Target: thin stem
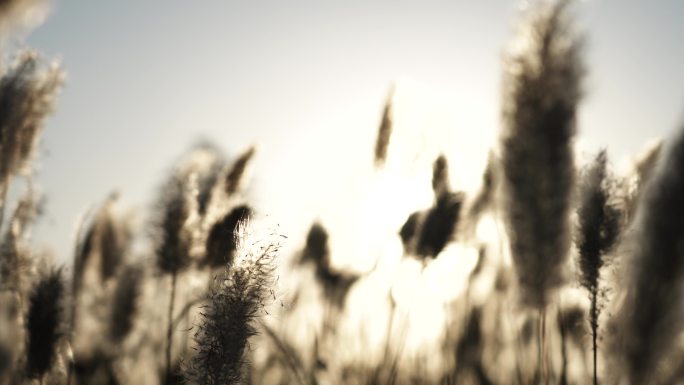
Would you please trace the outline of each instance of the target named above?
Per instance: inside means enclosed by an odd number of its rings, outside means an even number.
[[[260,320],[260,324],[268,337],[273,341],[276,347],[280,352],[284,361],[295,376],[299,384],[303,385],[307,385],[306,376],[303,372],[304,366],[295,350],[277,335],[275,331],[264,322]]]
[[[171,275],[171,289],[169,306],[168,311],[168,324],[167,337],[166,360],[166,373],[165,380],[167,384],[171,376],[171,357],[173,337],[173,314],[176,290],[177,273],[175,270]]]
[[[558,314],[559,320],[558,324],[559,324],[561,343],[561,371],[559,385],[567,385],[567,359],[568,353],[567,348],[566,335],[565,320],[559,304]]]
[[[545,366],[546,358],[546,323],[545,308],[541,308],[539,311],[538,326],[538,357],[537,364],[538,362],[537,372],[534,383],[548,383],[548,377]]]
[[[70,349],[74,346],[74,335],[76,327],[76,322],[78,307],[79,291],[74,290],[70,309],[71,312],[70,317],[68,336],[68,341]],[[75,362],[73,357],[68,361],[67,370],[67,374],[66,385],[71,385],[74,367]],[[72,353],[73,356],[73,350]]]
[[[0,228],[2,228],[2,225],[4,217],[4,213],[5,203],[9,181],[10,177],[8,177],[1,181],[0,182]]]
[[[544,308],[541,315],[542,319],[542,327],[541,331],[543,354],[544,362],[542,374],[543,374],[544,381],[547,385],[549,382],[550,373],[549,375],[550,367],[549,358],[547,349],[546,326],[546,308]]]
[[[534,379],[533,384],[539,384],[540,382],[542,367],[543,366],[542,361],[543,354],[542,343],[543,338],[542,337],[541,314],[541,310],[538,317],[537,332],[537,367],[535,371]]]
[[[598,320],[597,295],[597,291],[595,288],[591,293],[591,306],[590,311],[592,334],[593,363],[593,384],[596,385],[598,384],[597,375],[597,330]]]
[[[384,351],[383,360],[386,360],[390,355],[390,344],[393,326],[393,323],[396,310],[396,306],[393,300],[390,302],[391,310],[389,314],[388,323],[385,340],[385,344]]]
[[[73,360],[69,360],[67,371],[67,374],[66,385],[71,385],[71,381],[73,372],[73,367],[74,365]]]

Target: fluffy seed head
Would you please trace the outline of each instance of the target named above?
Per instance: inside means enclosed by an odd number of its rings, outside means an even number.
[[[393,121],[392,102],[394,91],[393,88],[390,92],[385,104],[376,142],[374,154],[376,167],[382,166],[386,160],[390,140],[392,132]]]
[[[663,158],[658,164],[643,193],[640,197],[632,227],[629,232],[630,237],[624,245],[624,253],[620,292],[616,303],[617,310],[612,318],[612,349],[611,356],[618,363],[620,371],[634,384],[650,383],[656,377],[659,364],[666,359],[668,353],[682,330],[684,276],[684,179],[681,172],[684,168],[684,127],[664,151]]]
[[[575,171],[572,142],[575,131],[577,105],[581,95],[581,79],[584,71],[581,62],[581,40],[571,31],[567,16],[567,0],[541,9],[527,24],[521,35],[521,44],[513,49],[505,64],[503,103],[503,131],[501,141],[502,167],[505,219],[510,240],[511,252],[524,303],[540,309],[545,306],[553,289],[561,285],[563,278],[562,269],[570,247],[570,230],[569,211]]]
[[[185,376],[194,383],[201,385],[210,384],[237,384],[241,380],[249,338],[256,333],[256,322],[261,313],[267,299],[272,293],[274,262],[278,248],[277,244],[252,241],[241,236],[238,257],[232,267],[222,275],[215,279],[209,293],[206,306],[201,314],[201,322],[194,336],[197,343],[197,351],[185,371]]]
[[[141,292],[141,286],[143,282],[143,271],[140,267],[134,266],[128,266],[120,272],[116,287],[113,296],[109,325],[109,335],[112,342],[117,343],[121,342],[131,331],[138,311],[138,302]]]
[[[228,196],[231,196],[237,192],[239,188],[248,165],[250,161],[254,155],[255,151],[255,147],[251,147],[239,156],[228,173],[226,177],[225,184],[225,191]]]
[[[174,274],[188,267],[191,262],[191,254],[195,235],[191,227],[192,222],[196,215],[196,203],[195,196],[196,190],[194,174],[189,173],[174,172],[161,192],[158,209],[159,209],[156,227],[156,259],[158,268],[163,272],[169,274]]]
[[[11,217],[2,241],[0,245],[0,287],[12,291],[22,291],[24,288],[25,277],[31,265],[30,255],[30,251],[26,244],[28,236],[29,227],[31,223],[40,212],[40,208],[37,204],[32,192],[30,190],[20,199]]]
[[[579,257],[580,284],[591,292],[597,291],[599,272],[604,263],[605,254],[613,247],[619,232],[621,213],[610,193],[612,179],[608,176],[606,167],[607,157],[604,149],[597,156],[590,166],[584,170],[580,184],[580,205],[577,211],[578,223],[576,234],[576,241]]]
[[[240,205],[234,208],[221,219],[212,226],[206,241],[206,255],[203,263],[213,268],[232,264],[232,259],[236,249],[236,231],[241,223],[247,220],[251,216],[252,210],[246,205]]]
[[[29,306],[26,324],[27,336],[27,349],[26,371],[29,378],[40,378],[49,370],[56,356],[58,342],[63,335],[62,324],[63,310],[61,301],[64,291],[61,269],[54,269],[39,281],[29,298]]]
[[[0,183],[4,183],[11,175],[20,171],[26,164],[32,153],[41,131],[46,117],[53,109],[55,96],[62,82],[61,70],[54,64],[46,66],[42,63],[40,58],[35,52],[27,51],[20,54],[15,63],[2,73],[0,80]]]
[[[307,235],[305,248],[301,256],[301,262],[311,261],[318,264],[327,259],[329,255],[328,244],[328,234],[325,228],[320,223],[316,222],[311,227]]]

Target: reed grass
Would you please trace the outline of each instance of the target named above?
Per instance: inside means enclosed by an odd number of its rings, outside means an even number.
[[[44,384],[44,377],[55,361],[59,342],[63,335],[63,318],[64,314],[63,305],[64,286],[61,269],[55,269],[50,272],[39,281],[29,297],[27,320],[26,326],[27,332],[27,339],[26,376],[31,379],[37,379]]]
[[[392,101],[394,94],[394,89],[391,89],[387,97],[384,107],[380,125],[379,126],[374,152],[374,159],[376,167],[380,167],[383,166],[386,160],[393,127]]]
[[[604,150],[599,152],[593,162],[585,171],[580,184],[580,205],[577,210],[578,224],[576,244],[578,249],[579,279],[579,284],[587,290],[591,304],[589,312],[589,321],[592,336],[593,366],[593,383],[598,384],[597,362],[599,316],[602,309],[600,301],[601,292],[600,279],[600,272],[606,261],[606,255],[613,247],[618,237],[622,214],[615,198],[611,196],[611,190],[615,188],[614,178],[608,175],[607,164],[607,154]]]
[[[658,378],[660,365],[665,356],[670,352],[676,338],[681,332],[681,293],[684,264],[681,248],[684,237],[681,211],[684,207],[681,197],[684,192],[684,180],[679,172],[684,166],[684,129],[680,129],[679,133],[668,145],[659,164],[639,200],[629,240],[625,245],[625,266],[622,271],[617,310],[613,318],[612,349],[610,353],[618,365],[620,377],[632,384],[652,383]]]
[[[270,243],[262,244],[249,239],[241,238],[238,259],[221,275],[214,280],[208,296],[207,303],[201,314],[201,319],[194,336],[197,343],[197,351],[190,364],[185,370],[185,374],[193,383],[201,385],[210,384],[238,384],[244,376],[245,355],[250,337],[256,335],[258,318],[263,311],[267,298],[271,295],[275,258],[278,248],[277,244]],[[244,237],[243,231],[239,237]]]
[[[511,243],[511,252],[524,303],[543,310],[554,290],[564,282],[562,270],[570,248],[570,207],[575,171],[572,145],[576,129],[576,114],[581,95],[581,81],[584,71],[581,55],[582,40],[572,31],[568,13],[568,1],[561,1],[538,10],[525,25],[520,37],[524,46],[510,54],[505,63],[503,102],[503,130],[501,141],[501,162],[505,207],[505,218]]]
[[[0,385],[39,384],[97,385],[102,384],[403,384],[598,384],[665,384],[682,382],[682,277],[684,130],[663,147],[656,146],[638,162],[633,175],[623,177],[610,172],[605,150],[583,167],[576,166],[574,144],[584,73],[582,36],[575,31],[568,0],[535,4],[525,15],[518,42],[509,47],[503,63],[502,130],[497,149],[491,151],[479,191],[471,196],[451,185],[448,156],[439,154],[432,165],[432,180],[421,187],[432,196],[432,205],[407,209],[405,222],[367,230],[387,247],[338,248],[344,238],[325,216],[300,234],[288,234],[288,249],[281,248],[279,234],[257,235],[264,227],[257,202],[251,202],[247,174],[258,153],[251,146],[231,160],[209,141],[198,143],[173,165],[160,188],[148,222],[135,226],[114,209],[115,196],[110,196],[83,221],[76,239],[72,271],[55,268],[49,256],[31,242],[30,228],[40,217],[41,205],[32,189],[18,200],[8,222],[0,226]],[[17,175],[30,174],[33,153],[61,82],[61,71],[29,50],[0,73],[0,219],[9,185]],[[386,98],[373,152],[375,173],[387,163],[399,117],[394,87]],[[377,260],[373,268],[362,272],[345,265],[344,250]],[[32,1],[0,1],[0,25],[17,10]],[[492,225],[494,233],[481,238],[479,225]],[[430,322],[431,317],[444,317],[443,327]],[[350,218],[350,226],[357,226],[367,218]],[[575,271],[567,256],[576,251]],[[457,275],[462,277],[464,289],[457,289]]]
[[[0,226],[4,217],[4,209],[7,190],[13,176],[27,168],[30,164],[30,158],[41,133],[46,116],[52,112],[56,95],[62,82],[62,72],[56,64],[46,64],[42,58],[34,51],[24,51],[17,55],[15,62],[8,68],[0,73]],[[27,1],[8,1],[0,10],[0,15],[8,12],[8,8],[23,7],[22,3],[30,3]]]

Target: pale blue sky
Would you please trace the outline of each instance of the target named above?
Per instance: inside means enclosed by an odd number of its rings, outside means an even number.
[[[121,191],[124,204],[146,210],[152,194],[172,161],[198,138],[210,138],[232,155],[259,141],[253,190],[263,209],[285,224],[294,211],[315,217],[317,208],[332,203],[323,198],[340,187],[355,169],[338,160],[369,162],[380,111],[390,83],[420,84],[413,99],[425,94],[446,95],[443,104],[456,116],[466,116],[458,135],[468,137],[498,130],[501,53],[515,26],[519,2],[510,0],[470,1],[358,1],[85,1],[65,0],[55,2],[46,21],[28,36],[28,44],[51,57],[60,57],[68,77],[54,116],[48,122],[41,146],[41,164],[38,181],[48,198],[46,215],[36,233],[38,240],[54,246],[63,259],[70,251],[75,219],[92,203],[100,202],[113,188]],[[580,117],[581,142],[591,149],[605,145],[616,160],[637,152],[648,138],[669,133],[684,117],[684,56],[681,39],[684,35],[684,1],[590,0],[577,4],[578,21],[588,34],[587,61],[588,66],[587,95]]]

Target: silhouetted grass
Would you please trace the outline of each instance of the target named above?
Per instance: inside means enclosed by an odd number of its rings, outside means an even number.
[[[561,270],[570,248],[570,202],[574,181],[574,159],[572,146],[576,128],[576,114],[581,93],[581,80],[584,72],[581,56],[581,40],[576,37],[567,18],[567,0],[543,7],[526,26],[520,38],[525,46],[518,52],[513,52],[505,64],[503,107],[504,130],[501,138],[503,182],[505,205],[505,218],[511,241],[511,251],[524,302],[540,309],[546,307],[553,290],[562,284],[563,279]]]
[[[676,338],[682,331],[682,297],[680,292],[684,270],[684,259],[681,246],[684,239],[684,180],[680,172],[684,167],[684,128],[666,149],[663,158],[640,198],[626,250],[625,268],[620,283],[621,293],[619,311],[614,315],[615,331],[612,341],[615,347],[610,355],[620,363],[619,374],[631,384],[653,383],[653,379],[659,376],[658,369],[663,359],[670,352]]]
[[[28,167],[30,158],[43,126],[43,121],[53,108],[55,96],[61,83],[61,72],[56,65],[46,65],[35,51],[25,51],[18,55],[16,62],[0,75],[0,226],[4,215],[5,197],[11,178],[23,168]],[[0,15],[9,8],[22,6],[20,1],[7,1],[4,6],[0,5]]]
[[[429,258],[436,258],[443,249],[453,238],[457,229],[460,215],[464,200],[464,193],[451,191],[448,176],[448,163],[445,156],[440,155],[433,164],[432,188],[434,193],[434,205],[426,211],[412,213],[407,219],[399,232],[406,253],[418,256],[422,259]]]
[[[61,269],[57,269],[50,272],[40,280],[32,292],[29,298],[26,329],[27,329],[27,350],[26,368],[27,378],[38,379],[43,383],[43,378],[54,363],[57,354],[58,344],[64,332],[63,327],[63,304],[64,286]]]
[[[144,273],[140,267],[136,266],[129,266],[120,271],[120,275],[113,296],[113,300],[109,324],[109,331],[110,339],[115,343],[120,343],[132,330],[134,321],[138,314],[141,287]]]
[[[242,181],[244,174],[249,163],[255,152],[255,148],[251,147],[238,157],[237,160],[233,163],[232,167],[227,175],[225,182],[225,190],[227,195],[230,196],[237,192]]]
[[[633,175],[619,176],[609,172],[604,150],[577,174],[573,150],[584,71],[582,37],[573,30],[569,0],[536,4],[527,14],[517,43],[508,50],[503,64],[502,131],[498,149],[491,150],[479,191],[467,195],[450,176],[450,157],[441,153],[432,164],[432,178],[419,187],[434,198],[431,204],[390,213],[371,209],[363,212],[392,217],[385,221],[349,215],[348,229],[324,217],[314,222],[305,234],[289,234],[287,253],[280,248],[281,237],[272,232],[259,239],[255,234],[265,228],[257,205],[249,200],[247,170],[257,155],[253,146],[231,160],[209,141],[194,145],[170,170],[158,193],[149,221],[137,227],[115,211],[113,195],[83,221],[77,235],[72,271],[55,269],[48,254],[31,244],[30,229],[41,210],[31,183],[0,232],[0,385],[41,384],[336,384],[582,384],[590,382],[612,384],[676,384],[684,379],[681,348],[684,205],[684,132],[665,147],[656,146],[638,161]],[[36,53],[26,52],[0,74],[0,219],[12,178],[30,168],[34,148],[60,83],[60,70],[43,62]],[[386,99],[373,152],[375,173],[383,175],[398,118],[394,87]],[[0,31],[14,14],[32,1],[0,1]],[[363,271],[346,262],[356,257],[376,263]],[[605,300],[613,301],[611,311],[601,312]],[[600,376],[599,362],[607,368]]]
[[[158,239],[156,254],[157,267],[163,273],[169,275],[171,279],[167,321],[166,366],[166,378],[170,378],[172,363],[171,359],[173,340],[173,328],[174,306],[176,298],[176,290],[178,274],[189,267],[191,263],[191,252],[195,235],[189,225],[196,207],[194,202],[195,176],[192,172],[187,174],[180,171],[174,171],[161,192],[159,211],[159,221],[157,225]]]
[[[206,253],[203,263],[213,268],[232,264],[233,255],[236,250],[235,232],[238,228],[238,225],[249,218],[252,210],[247,205],[241,205],[234,208],[220,220],[213,225],[208,235],[206,243]]]
[[[385,103],[376,141],[374,153],[374,158],[376,167],[384,166],[386,159],[392,132],[392,101],[394,94],[394,90],[392,89],[389,94]]]
[[[251,240],[241,239],[240,254],[235,263],[213,281],[206,304],[201,313],[201,320],[194,337],[197,343],[197,352],[185,372],[187,377],[195,384],[235,384],[240,382],[243,377],[243,367],[249,338],[256,334],[257,320],[264,308],[266,299],[270,296],[277,245],[255,243]]]
[[[580,184],[581,203],[577,211],[578,223],[577,237],[576,242],[579,256],[578,260],[580,277],[579,282],[589,293],[591,306],[589,313],[589,322],[591,327],[594,368],[594,384],[598,384],[597,367],[597,355],[598,321],[601,309],[600,298],[600,271],[605,263],[606,253],[610,251],[617,239],[620,225],[621,215],[620,209],[616,205],[616,200],[611,195],[611,190],[615,185],[606,168],[607,156],[605,150],[599,153],[584,174]]]

